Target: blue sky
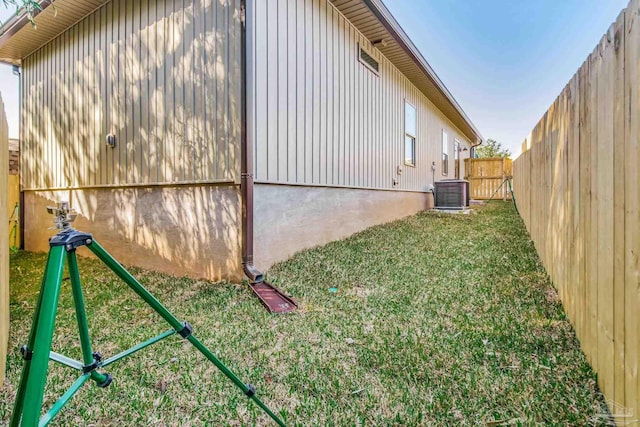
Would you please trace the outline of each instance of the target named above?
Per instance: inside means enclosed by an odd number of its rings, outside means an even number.
[[[518,154],[523,141],[596,45],[619,14],[628,4],[627,0],[384,0],[387,6],[486,139],[493,138],[508,146],[514,154]]]
[[[470,117],[485,138],[494,138],[510,148],[514,154],[519,153],[521,143],[538,121],[628,2],[626,0],[384,0],[387,6]],[[8,66],[0,66],[0,92],[5,102],[12,137],[18,137],[18,81]],[[0,20],[6,20],[14,11],[0,10]]]
[[[9,126],[9,138],[19,138],[19,78],[13,75],[12,67],[4,64],[0,64],[0,94],[5,105],[5,110]],[[8,9],[0,4],[0,21],[4,22],[15,13],[15,9]]]

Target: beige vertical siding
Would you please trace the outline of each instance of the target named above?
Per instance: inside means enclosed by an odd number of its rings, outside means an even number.
[[[4,224],[0,229],[0,388],[3,384],[6,363],[9,327],[9,254],[7,202],[8,194],[7,184],[9,163],[7,158],[8,150],[8,127],[4,108],[4,104],[0,95],[0,153],[3,153],[0,159],[4,159],[0,163],[0,224]]]
[[[632,0],[532,132],[525,152],[514,162],[514,189],[520,211],[547,271],[552,279],[591,366],[597,371],[599,386],[607,398],[614,420],[621,425],[637,420],[640,413],[640,377],[638,373],[640,362],[640,291],[640,190],[640,147],[640,0]]]
[[[239,76],[240,50],[239,0],[147,0],[135,1],[113,0],[84,19],[23,61],[23,82],[24,130],[22,174],[24,189],[42,189],[168,183],[237,181],[239,172],[240,86]],[[104,144],[107,133],[116,134],[117,145],[113,150]]]
[[[436,162],[435,180],[454,177],[453,150],[455,137],[465,146],[470,144],[460,131],[396,68],[332,5],[327,0],[251,0],[249,4],[250,101],[249,116],[250,127],[254,132],[249,135],[256,151],[255,178],[260,182],[424,191],[432,181],[431,163]],[[417,118],[416,167],[404,166],[404,99],[417,107]],[[365,47],[380,63],[379,77],[358,61],[358,45]],[[444,128],[449,136],[449,176],[443,176],[441,169],[441,135]],[[401,176],[396,173],[398,165],[404,170]],[[393,186],[393,179],[400,181],[397,187]]]

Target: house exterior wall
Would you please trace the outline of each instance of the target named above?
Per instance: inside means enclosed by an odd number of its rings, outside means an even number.
[[[252,102],[249,108],[250,138],[256,152],[255,175],[257,182],[282,184],[424,191],[436,180],[454,177],[454,139],[458,139],[463,147],[471,145],[458,128],[386,58],[327,0],[289,0],[274,2],[250,0],[248,25],[250,98]],[[404,107],[405,99],[417,108],[416,167],[404,165]],[[358,60],[359,46],[363,47],[379,62],[380,72],[377,76]],[[443,129],[448,133],[449,173],[443,176],[441,162]],[[431,170],[432,161],[436,166],[435,174]],[[461,164],[461,177],[465,173]],[[468,151],[460,154],[468,157]]]
[[[25,249],[45,251],[52,221],[45,208],[59,200],[69,200],[81,214],[76,227],[92,233],[123,262],[176,274],[214,279],[241,278],[240,251],[240,92],[240,37],[239,0],[218,1],[198,0],[113,0],[89,15],[23,61],[22,69],[23,97],[22,187],[25,193]],[[115,134],[116,148],[106,146],[106,134]]]
[[[22,187],[25,194],[25,249],[46,251],[50,220],[44,207],[67,198],[81,212],[77,227],[91,232],[123,262],[163,271],[213,279],[240,277],[240,96],[240,0],[145,0],[137,1],[111,0],[23,61],[23,138]],[[261,269],[299,250],[347,236],[366,227],[399,218],[432,206],[432,195],[426,193],[434,179],[454,178],[454,140],[470,145],[462,133],[327,0],[248,0],[249,88],[248,137],[255,150],[256,192],[256,259]],[[417,108],[416,166],[404,165],[404,128],[405,100]],[[363,46],[381,63],[378,76],[358,62],[358,46]],[[448,132],[449,175],[441,174],[442,130]],[[337,212],[335,225],[316,220],[311,228],[308,220]],[[115,149],[105,145],[108,134],[115,135]],[[298,230],[296,239],[286,230]]]
[[[25,190],[39,190],[175,183],[239,182],[240,88],[240,39],[239,0],[219,1],[195,0],[113,0],[89,15],[23,61],[22,69],[23,97],[23,145],[22,185]],[[116,148],[106,146],[105,139],[109,133],[116,135]]]
[[[302,250],[347,237],[366,228],[402,218],[433,207],[433,193],[307,186],[258,184],[255,188],[255,263],[261,268],[266,269]]]
[[[301,250],[346,237],[363,229],[410,215],[433,206],[433,195],[426,192],[434,181],[455,177],[454,142],[458,140],[462,149],[471,145],[462,132],[451,123],[445,115],[386,58],[327,0],[287,0],[275,2],[248,0],[249,90],[249,141],[255,149],[255,262],[261,268],[267,268]],[[405,100],[417,108],[416,167],[404,165]],[[379,62],[380,69],[378,75],[365,67],[358,58],[360,45]],[[442,130],[448,134],[448,174],[444,176],[442,168]],[[460,177],[464,176],[464,159],[468,152],[460,152]]]

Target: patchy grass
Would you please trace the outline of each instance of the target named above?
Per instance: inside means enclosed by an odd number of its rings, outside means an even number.
[[[244,285],[184,279],[132,268],[132,272],[178,316],[193,323],[196,333],[240,378],[257,386],[260,397],[292,425],[442,425],[582,425],[602,423],[606,406],[583,354],[524,228],[511,205],[496,202],[469,216],[453,216],[425,213],[364,231],[347,239],[299,254],[269,271],[270,280],[296,297],[302,308],[296,315],[269,316]],[[267,417],[185,341],[173,337],[108,368],[115,381],[107,390],[87,384],[54,421],[55,425],[270,425]],[[80,270],[83,278],[94,348],[109,356],[168,328],[95,259],[80,259]],[[0,423],[9,420],[22,363],[16,350],[25,343],[45,261],[43,254],[12,254],[11,331],[7,386],[0,390]],[[80,357],[68,281],[64,283],[53,350]],[[45,405],[51,405],[76,376],[71,370],[51,365]]]

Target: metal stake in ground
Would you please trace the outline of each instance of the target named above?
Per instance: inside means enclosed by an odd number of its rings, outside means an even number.
[[[12,214],[9,220],[10,227],[9,236],[10,241],[13,240],[11,247],[12,251],[18,249],[17,245],[17,241],[19,225],[19,220],[20,214],[19,207],[19,203],[16,203],[12,212]]]
[[[500,190],[505,184],[507,184],[509,193],[511,194],[511,198],[515,209],[517,214],[519,214],[519,212],[516,201],[512,186],[511,177],[507,176],[503,181],[501,184],[494,192],[487,202],[488,203],[492,201],[494,197]]]
[[[73,229],[70,224],[76,217],[65,201],[47,210],[54,215],[56,227],[62,230],[50,240],[50,250],[27,345],[23,346],[21,350],[25,362],[11,420],[11,427],[23,426],[27,427],[46,426],[63,408],[79,389],[91,378],[99,387],[106,387],[112,383],[111,375],[99,371],[111,364],[177,333],[192,344],[197,349],[280,426],[285,426],[284,422],[276,415],[256,396],[254,386],[244,383],[230,370],[200,341],[193,334],[193,328],[189,323],[179,321],[120,264],[88,234]],[[76,249],[85,246],[90,250],[173,328],[108,359],[92,349],[85,306],[76,256]],[[65,261],[67,259],[83,358],[82,362],[51,351],[52,338]],[[81,375],[44,416],[40,417],[49,359],[79,371]]]

